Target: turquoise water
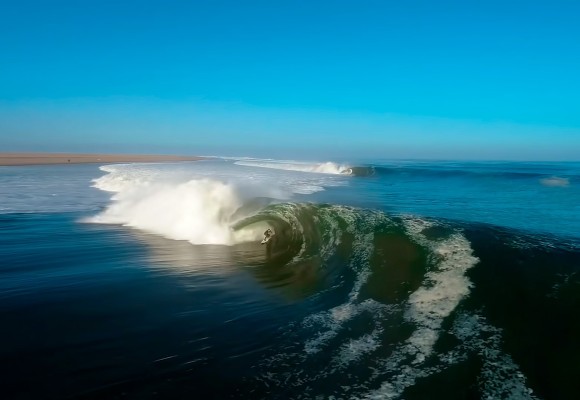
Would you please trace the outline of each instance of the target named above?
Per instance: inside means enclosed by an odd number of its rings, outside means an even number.
[[[312,398],[548,398],[567,399],[580,392],[578,373],[580,321],[580,163],[487,163],[388,161],[379,160],[329,163],[247,159],[215,159],[196,163],[0,167],[0,291],[2,390],[6,398]],[[277,233],[269,245],[259,245],[264,230],[269,227]]]

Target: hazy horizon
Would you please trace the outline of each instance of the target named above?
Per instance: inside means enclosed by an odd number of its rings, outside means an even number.
[[[215,2],[201,4],[146,2],[94,3],[24,1],[0,6],[0,34],[11,39],[0,43],[0,151],[137,153],[267,157],[293,159],[394,159],[555,161],[580,161],[580,55],[580,29],[576,23],[580,5],[568,2],[507,4],[493,1],[483,4],[414,2],[408,5],[380,1],[348,2]]]

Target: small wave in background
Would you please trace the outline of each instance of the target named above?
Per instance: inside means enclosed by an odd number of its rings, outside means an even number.
[[[241,160],[234,163],[238,165],[262,168],[266,168],[293,171],[338,175],[343,174],[349,175],[352,171],[350,166],[342,165],[331,162],[317,163],[312,163],[292,161],[284,162],[286,161],[263,160],[243,161]]]

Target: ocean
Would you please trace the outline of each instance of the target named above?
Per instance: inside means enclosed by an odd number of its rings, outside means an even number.
[[[67,165],[0,167],[0,396],[5,399],[212,399],[573,399],[580,393],[580,163],[477,162],[364,160],[345,162],[325,162],[218,157],[196,162],[100,165]],[[267,228],[275,233],[267,244],[260,243]]]

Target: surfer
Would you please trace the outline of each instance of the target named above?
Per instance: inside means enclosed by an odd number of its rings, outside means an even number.
[[[268,228],[264,233],[264,238],[261,242],[261,244],[265,244],[275,235],[272,229]]]

